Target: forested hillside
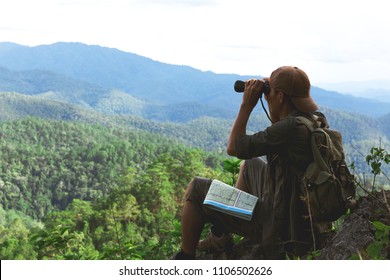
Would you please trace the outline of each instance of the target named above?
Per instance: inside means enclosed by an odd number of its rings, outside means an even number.
[[[172,137],[179,142],[191,147],[201,148],[207,151],[213,151],[224,152],[227,139],[233,120],[227,113],[225,118],[218,117],[223,111],[213,113],[212,109],[205,106],[190,103],[183,107],[179,106],[167,106],[165,111],[160,110],[148,111],[149,119],[138,116],[136,112],[144,110],[143,105],[133,101],[133,107],[127,108],[128,112],[132,111],[135,114],[104,114],[92,109],[88,109],[83,106],[75,105],[61,101],[47,99],[40,96],[30,96],[14,93],[1,93],[0,100],[3,109],[0,113],[0,120],[13,120],[31,116],[47,119],[78,121],[84,123],[106,125],[123,129],[136,129],[142,131],[156,133],[163,136]],[[339,130],[342,134],[348,161],[356,163],[357,169],[360,173],[369,173],[363,154],[367,154],[372,146],[381,146],[386,148],[390,146],[390,113],[379,118],[371,117],[361,114],[336,110],[325,107],[319,108],[327,117],[332,128]],[[248,133],[255,132],[269,125],[269,122],[261,108],[256,108],[250,119],[248,127]],[[167,119],[175,121],[159,121],[154,119]],[[126,108],[125,104],[117,103],[117,107],[122,106]]]
[[[200,149],[189,148],[163,136],[144,132],[70,122],[40,120],[33,117],[11,122],[0,123],[0,149],[1,165],[0,188],[1,217],[0,229],[1,259],[50,258],[161,258],[159,250],[166,254],[176,249],[175,244],[166,244],[169,240],[166,234],[176,230],[184,191],[187,184],[196,175],[231,180],[222,167],[225,157],[215,153],[207,153]],[[169,235],[172,239],[176,235]]]
[[[30,118],[0,123],[0,149],[1,165],[0,188],[0,259],[165,259],[179,248],[180,225],[179,220],[186,184],[196,175],[217,178],[230,183],[233,175],[222,168],[226,160],[234,161],[223,154],[206,152],[202,149],[189,148],[180,143],[164,136],[139,130],[82,123]]]
[[[191,169],[195,165],[207,162],[212,168],[221,169],[221,164],[217,161],[222,157],[196,149],[189,149],[178,142],[163,136],[135,130],[127,130],[79,123],[58,121],[45,121],[33,118],[26,119],[0,124],[0,157],[2,158],[0,184],[2,192],[1,203],[5,209],[12,209],[19,210],[35,218],[40,219],[50,211],[58,209],[62,210],[75,198],[86,200],[93,200],[109,194],[111,190],[118,186],[118,181],[129,169],[133,169],[135,173],[144,171],[150,165],[163,159],[175,161],[185,169]],[[183,177],[182,185],[190,178]],[[195,172],[189,176],[195,176]]]

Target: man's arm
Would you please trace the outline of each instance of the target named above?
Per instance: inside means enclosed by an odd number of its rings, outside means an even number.
[[[241,136],[247,135],[246,134],[246,129],[248,120],[253,108],[244,104],[241,104],[241,106],[237,116],[232,127],[229,137],[227,147],[227,154],[231,156],[237,156],[235,145],[236,139],[237,139]]]
[[[227,147],[227,151],[228,155],[235,156],[238,154],[235,148],[235,144],[237,139],[242,136],[246,135],[246,129],[249,118],[251,113],[253,109],[256,105],[260,97],[260,93],[263,86],[264,82],[260,80],[248,80],[245,84],[245,89],[242,102],[237,116],[231,130],[228,141]]]

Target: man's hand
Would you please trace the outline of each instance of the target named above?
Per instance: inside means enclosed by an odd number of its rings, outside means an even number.
[[[247,106],[252,109],[256,106],[261,96],[261,92],[263,88],[264,84],[264,81],[262,80],[250,79],[252,80],[247,80],[245,83],[245,88],[243,96],[242,105]]]
[[[249,80],[245,82],[245,88],[242,103],[239,111],[231,130],[230,135],[228,141],[227,149],[227,153],[232,156],[237,156],[237,152],[235,148],[235,143],[238,138],[246,134],[246,128],[249,117],[253,109],[256,105],[258,101],[261,96],[261,90],[264,85],[264,81],[260,80],[256,80],[252,79],[254,80]]]

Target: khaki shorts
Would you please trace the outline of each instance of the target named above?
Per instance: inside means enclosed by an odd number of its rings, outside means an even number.
[[[186,196],[186,201],[190,201],[198,210],[205,223],[211,223],[227,232],[235,233],[245,237],[260,241],[262,240],[262,227],[263,223],[269,216],[269,211],[263,202],[264,202],[264,196],[267,196],[268,191],[267,176],[267,172],[268,166],[266,162],[260,158],[255,158],[244,162],[243,174],[246,185],[250,193],[260,198],[255,208],[253,216],[251,221],[247,221],[209,208],[204,206],[203,202],[210,186],[212,179],[197,177],[189,184]]]

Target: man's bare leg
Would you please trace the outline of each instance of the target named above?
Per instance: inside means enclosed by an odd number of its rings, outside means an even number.
[[[240,168],[237,181],[236,183],[236,187],[241,190],[247,192],[249,192],[248,186],[247,188],[244,178],[245,161],[243,161],[240,166]]]
[[[195,256],[197,246],[204,226],[204,222],[194,206],[192,204],[188,199],[185,203],[182,215],[181,223],[182,229],[182,251],[186,254],[190,256]],[[192,188],[190,185],[188,189]],[[189,183],[193,185],[193,182]]]

